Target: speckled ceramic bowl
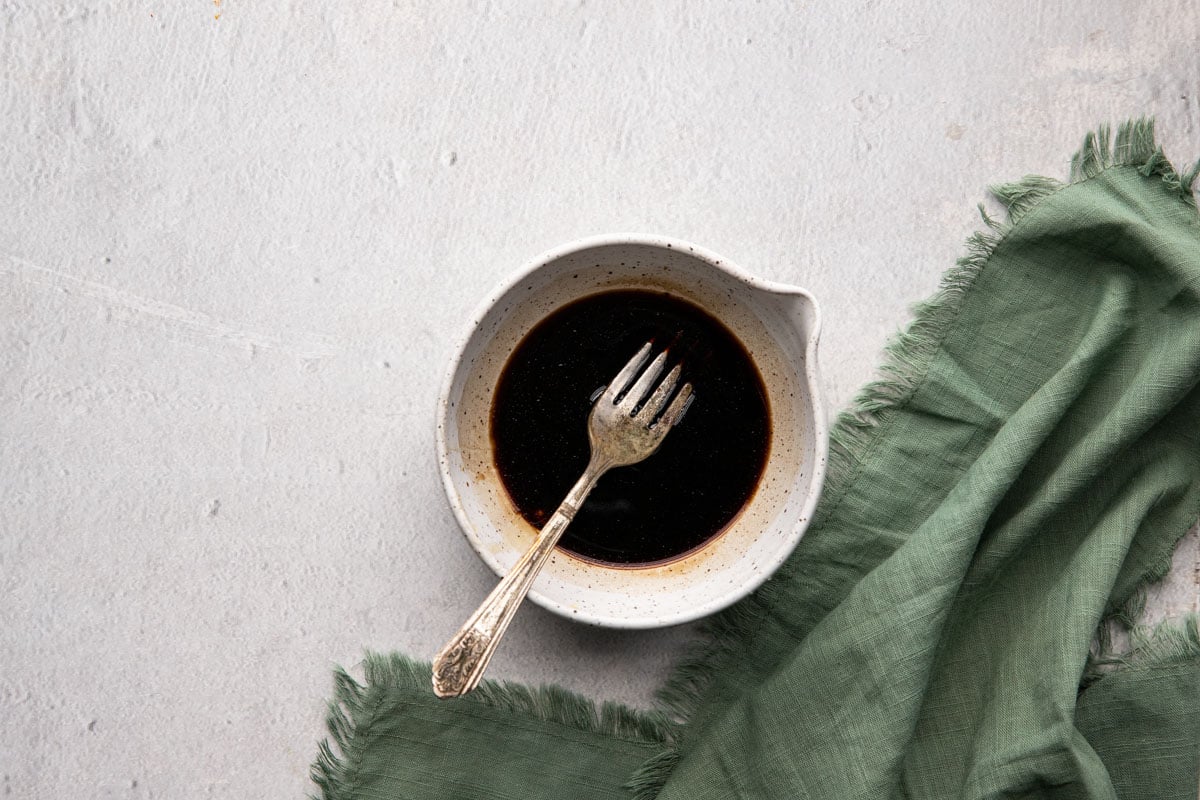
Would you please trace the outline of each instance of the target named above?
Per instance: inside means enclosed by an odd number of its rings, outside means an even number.
[[[755,493],[730,527],[703,547],[676,560],[643,568],[607,567],[557,551],[537,579],[529,596],[537,604],[571,619],[616,628],[654,628],[691,621],[720,610],[753,591],[785,560],[805,531],[819,495],[825,471],[828,438],[815,361],[820,315],[814,299],[803,289],[757,280],[717,255],[682,241],[644,235],[611,235],[576,241],[535,259],[491,295],[473,317],[450,366],[440,397],[437,436],[439,462],[447,497],[471,545],[498,575],[505,574],[531,543],[537,531],[520,516],[508,496],[495,467],[488,426],[494,389],[502,369],[519,341],[546,315],[581,297],[606,290],[638,288],[664,290],[705,308],[737,336],[755,363],[767,389],[772,428],[766,468]]]

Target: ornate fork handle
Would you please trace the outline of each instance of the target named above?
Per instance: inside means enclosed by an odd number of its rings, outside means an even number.
[[[584,500],[611,465],[593,456],[587,468],[538,535],[535,545],[526,551],[470,618],[436,655],[433,661],[433,688],[438,697],[451,697],[465,694],[476,687],[509,624],[543,566]]]

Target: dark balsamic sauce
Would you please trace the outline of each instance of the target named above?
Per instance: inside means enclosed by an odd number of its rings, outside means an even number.
[[[654,340],[656,350],[669,346],[667,369],[677,360],[683,363],[682,379],[694,384],[695,401],[655,454],[638,464],[615,468],[602,477],[557,546],[583,559],[619,566],[641,566],[675,559],[706,544],[733,520],[752,496],[764,469],[769,448],[770,418],[763,381],[745,348],[721,323],[700,308],[662,291],[618,290],[587,296],[558,310],[539,323],[522,339],[503,369],[495,391],[490,422],[494,459],[504,486],[522,517],[540,529],[588,465],[587,418],[595,395],[645,342]]]

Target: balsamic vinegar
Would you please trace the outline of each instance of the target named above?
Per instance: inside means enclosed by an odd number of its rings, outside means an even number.
[[[684,363],[680,383],[691,382],[696,393],[692,405],[655,454],[637,464],[613,469],[604,476],[583,505],[557,546],[577,557],[610,565],[636,567],[674,560],[702,546],[726,529],[752,496],[765,468],[772,426],[763,381],[745,348],[719,321],[694,304],[660,291],[614,290],[583,297],[546,317],[522,339],[503,369],[494,394],[490,423],[494,459],[501,479],[517,511],[536,528],[543,525],[584,470],[589,458],[587,420],[593,398],[647,340],[670,350],[663,375],[678,361]]]

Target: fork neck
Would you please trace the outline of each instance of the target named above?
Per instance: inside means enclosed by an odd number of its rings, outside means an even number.
[[[564,498],[559,509],[569,520],[573,519],[579,508],[595,486],[599,479],[613,466],[611,462],[593,453],[586,468],[581,476]]]

